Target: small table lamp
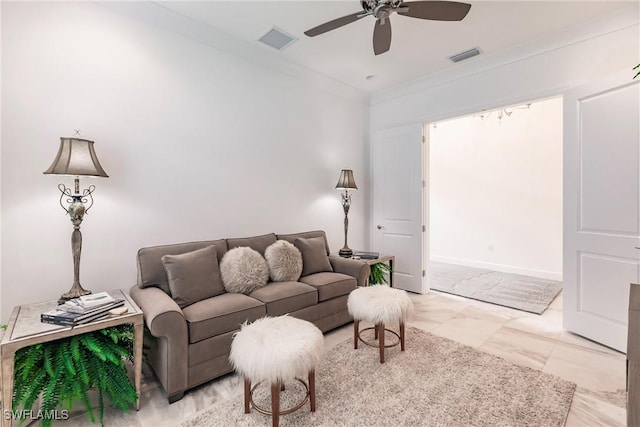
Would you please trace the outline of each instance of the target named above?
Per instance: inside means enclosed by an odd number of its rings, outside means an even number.
[[[345,215],[344,220],[344,247],[338,251],[341,257],[350,257],[353,255],[353,251],[347,246],[348,224],[348,214],[351,202],[351,196],[348,192],[348,189],[357,190],[352,170],[347,170],[343,169],[340,176],[337,184],[335,188],[345,191],[341,195],[341,201]]]
[[[79,281],[79,269],[82,244],[82,237],[80,227],[84,214],[93,206],[93,199],[92,195],[96,186],[91,185],[80,193],[79,184],[79,176],[85,176],[108,177],[98,160],[93,146],[95,142],[77,138],[60,138],[61,142],[57,155],[51,166],[43,174],[70,175],[74,176],[75,187],[73,192],[62,183],[57,186],[61,193],[60,205],[69,215],[74,228],[71,239],[74,270],[74,277],[73,284],[69,292],[62,294],[60,300],[67,300],[92,293],[82,288]],[[64,203],[69,204],[66,208]],[[89,202],[89,206],[84,205]]]

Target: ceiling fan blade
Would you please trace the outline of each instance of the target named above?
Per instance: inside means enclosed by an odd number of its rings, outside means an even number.
[[[304,32],[304,34],[310,37],[313,37],[335,29],[356,21],[365,16],[366,12],[364,11],[360,11],[355,13],[327,22]]]
[[[377,19],[374,29],[373,38],[373,45],[375,56],[386,52],[390,49],[392,35],[390,19],[388,18]]]
[[[472,5],[470,4],[452,1],[415,1],[403,2],[401,5],[402,8],[409,8],[403,11],[398,10],[397,13],[401,15],[415,18],[442,21],[460,21],[466,16]]]

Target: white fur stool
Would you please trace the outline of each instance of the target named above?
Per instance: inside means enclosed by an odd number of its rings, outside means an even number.
[[[323,334],[313,323],[285,315],[277,317],[264,317],[250,324],[242,325],[241,329],[234,337],[229,358],[235,370],[244,377],[244,413],[250,413],[250,407],[263,414],[272,416],[273,427],[279,426],[279,416],[294,412],[310,400],[311,412],[315,412],[315,369],[323,354]],[[305,398],[293,408],[280,410],[280,393],[284,388],[284,382],[296,379],[303,384],[307,390]],[[271,386],[271,412],[258,406],[253,402],[252,394],[261,382],[269,382]],[[308,376],[308,385],[299,378]]]
[[[358,340],[368,345],[379,347],[380,355],[380,363],[384,363],[384,349],[401,344],[401,351],[405,351],[405,322],[409,312],[413,306],[411,299],[405,291],[382,285],[362,287],[351,292],[348,298],[348,311],[354,319],[354,349],[358,349]],[[374,328],[375,338],[379,342],[375,345],[361,338],[360,333]],[[399,339],[397,343],[385,345],[385,331],[392,333]],[[385,325],[399,322],[400,334],[385,328]],[[372,322],[376,327],[359,330],[360,321]]]

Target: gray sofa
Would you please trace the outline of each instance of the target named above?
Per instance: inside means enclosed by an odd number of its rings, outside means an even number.
[[[148,347],[148,359],[170,402],[174,402],[182,398],[185,391],[232,371],[228,358],[233,335],[245,321],[253,321],[266,315],[273,316],[288,314],[312,322],[324,332],[353,321],[347,312],[347,297],[356,286],[365,284],[370,271],[369,266],[362,262],[330,255],[324,231],[311,231],[284,235],[268,234],[254,237],[236,238],[158,246],[140,249],[137,256],[138,270],[137,285],[132,287],[130,294],[143,311],[145,324],[153,338],[145,340]],[[181,309],[172,298],[166,273],[161,260],[162,256],[182,254],[215,245],[219,261],[231,248],[247,246],[263,254],[266,248],[277,240],[286,240],[292,243],[298,238],[308,238],[323,237],[333,272],[320,272],[301,277],[297,282],[283,282],[271,283],[249,294],[226,293],[197,302]]]

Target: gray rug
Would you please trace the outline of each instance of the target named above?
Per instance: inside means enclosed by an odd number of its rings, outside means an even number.
[[[562,282],[514,274],[505,273],[451,264],[431,262],[429,266],[431,289],[521,310],[537,314],[543,313],[562,289]]]
[[[316,373],[317,391],[317,411],[311,414],[308,404],[297,412],[281,417],[280,426],[541,426],[564,426],[575,389],[575,384],[533,369],[512,364],[500,358],[414,328],[407,328],[406,351],[401,353],[398,347],[387,349],[386,364],[379,364],[378,349],[362,345],[357,351],[353,349],[351,339],[343,342],[327,352]],[[202,426],[271,426],[271,419],[252,410],[249,414],[243,414],[243,398],[240,394],[235,397],[217,403],[183,423],[183,427]],[[292,384],[287,385],[282,397],[284,405],[288,405],[303,392],[302,386]],[[270,408],[267,387],[260,387],[256,392],[256,400],[260,406]]]

